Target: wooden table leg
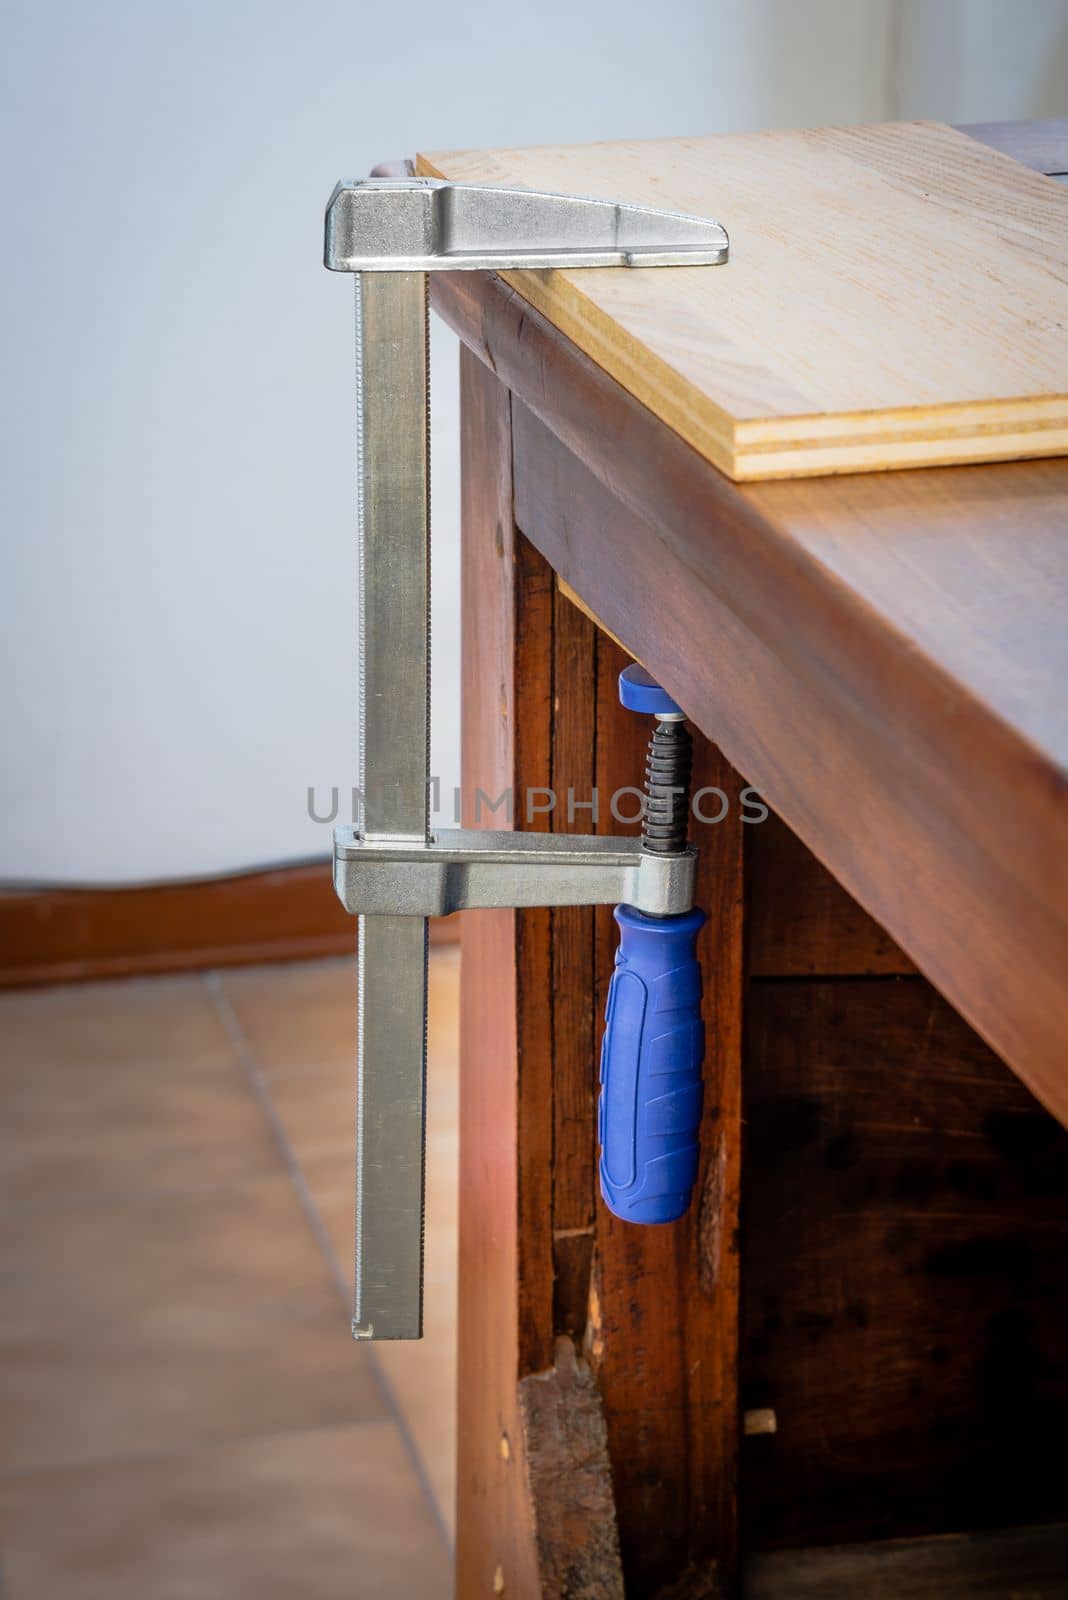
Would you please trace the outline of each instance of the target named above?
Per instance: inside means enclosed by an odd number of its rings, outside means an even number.
[[[616,941],[610,910],[467,913],[463,930],[457,1594],[613,1600],[665,1590],[688,1597],[731,1594],[736,1566],[736,1507],[742,855],[738,779],[706,741],[696,740],[696,782],[725,789],[731,801],[725,820],[702,829],[700,902],[710,917],[703,945],[708,1041],[702,1175],[691,1215],[675,1227],[637,1228],[619,1223],[601,1206],[596,1185],[595,1108],[600,1019]],[[553,572],[512,522],[510,395],[466,349],[460,358],[463,423],[463,750],[465,823],[501,827],[504,810],[489,807],[511,790],[517,827],[587,831],[593,787],[599,790],[598,831],[621,831],[608,806],[614,790],[641,784],[648,727],[618,706],[615,679],[626,656],[556,590]]]
[[[464,915],[461,1005],[461,1125],[457,1542],[457,1596],[539,1593],[529,1502],[524,1484],[518,1409],[519,1294],[518,1137],[520,1094],[518,1032],[521,985],[517,917],[511,911],[478,911]],[[514,783],[516,756],[516,692],[514,668],[517,619],[510,465],[510,404],[508,392],[462,350],[463,466],[463,769],[466,821],[475,822],[475,792],[482,788],[493,800]]]

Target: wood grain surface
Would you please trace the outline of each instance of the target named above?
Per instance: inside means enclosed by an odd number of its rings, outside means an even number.
[[[719,217],[731,234],[731,260],[723,267],[642,271],[514,272],[504,276],[525,298],[709,460],[738,481],[1068,453],[1068,190],[966,134],[935,122],[521,150],[436,153],[419,157],[420,171],[458,179],[502,182],[628,200]]]
[[[512,391],[516,518],[560,575],[651,670],[838,880],[1049,1106],[1068,1121],[1068,988],[1068,885],[1062,848],[1068,811],[1068,722],[1065,718],[1068,461],[1047,461],[738,486],[716,471],[500,280],[453,273],[435,282],[435,305]]]
[[[577,1358],[573,1342],[563,1336],[557,1340],[553,1368],[521,1379],[519,1389],[525,1457],[529,1475],[542,1596],[582,1600],[625,1600],[603,1410],[587,1364]]]
[[[459,1201],[458,1400],[456,1593],[486,1596],[504,1590],[523,1596],[540,1593],[537,1550],[529,1500],[518,1390],[521,1338],[519,1305],[520,1247],[517,1212],[520,1100],[519,1049],[523,976],[517,960],[517,914],[506,909],[467,912],[462,920],[460,1145],[463,1176]],[[469,356],[460,364],[463,417],[462,598],[465,617],[479,620],[465,631],[462,737],[465,786],[473,805],[473,785],[481,785],[492,798],[514,783],[515,683],[512,663],[517,630],[510,464],[510,402],[507,392]]]
[[[1065,816],[1064,630],[1059,620],[1068,462],[1045,462],[738,487],[714,470],[499,279],[453,274],[435,282],[437,305],[465,339],[465,783],[599,787],[634,782],[646,730],[618,707],[614,678],[627,648],[646,662],[726,754],[697,738],[697,781],[738,791],[729,755],[784,816],[753,828],[702,828],[700,901],[711,913],[703,954],[709,1046],[700,1194],[693,1216],[673,1230],[626,1229],[604,1213],[594,1190],[591,1068],[615,933],[608,912],[531,912],[467,918],[464,1021],[459,1593],[613,1592],[686,1600],[735,1594],[742,1546],[748,1593],[1062,1594],[1064,1549],[1042,1532],[974,1550],[968,1540],[808,1552],[783,1547],[1063,1515],[1057,1481],[1042,1471],[1046,1441],[1063,1433],[1065,1135],[912,965],[926,971],[1064,1118],[1068,916],[1060,849]],[[610,1461],[615,1516],[521,1426],[526,1391],[552,1392],[562,1334],[584,1354],[593,1383],[574,1421]],[[586,1517],[583,1558],[561,1590],[562,1529]],[[740,1436],[738,1378],[745,1410],[775,1416],[775,1429]],[[743,942],[747,944],[747,1041],[742,1049]],[[553,1426],[572,1422],[564,1393]],[[559,812],[532,825],[568,829]]]
[[[457,1592],[523,1595],[600,1596],[621,1580],[630,1594],[653,1594],[688,1571],[715,1573],[720,1593],[729,1596],[736,1568],[738,1257],[742,963],[742,834],[736,806],[730,822],[712,830],[702,857],[700,899],[710,918],[702,955],[709,1006],[705,1112],[698,1200],[685,1220],[669,1228],[630,1229],[607,1214],[597,1195],[595,1131],[598,1046],[605,991],[618,938],[609,908],[467,913],[463,922]],[[464,791],[471,825],[478,788],[492,798],[512,786],[516,827],[586,832],[593,786],[602,797],[597,832],[624,832],[610,813],[609,796],[641,778],[648,727],[619,706],[615,682],[625,654],[559,593],[546,559],[515,529],[512,512],[510,396],[484,365],[466,350],[461,361],[463,436]],[[601,1406],[619,1528],[588,1528],[582,1564],[559,1583],[560,1547],[553,1529],[614,1511],[572,1472],[560,1475],[529,1425],[529,1397],[552,1390],[563,1338],[581,1349],[596,1387],[582,1397],[584,1438],[599,1433],[587,1401]],[[701,782],[738,786],[721,756],[698,736],[694,763]],[[550,784],[559,796],[556,810],[527,813],[529,791],[540,805]],[[501,825],[483,809],[482,825]]]
[[[1068,1374],[1064,1360],[1068,1305],[1068,1135],[922,977],[845,977],[751,979],[746,999],[742,1388],[744,1409],[771,1408],[777,1419],[776,1433],[744,1439],[741,1496],[746,1550],[996,1527],[1064,1517],[1064,1478],[1048,1471],[1048,1444],[1068,1426]],[[779,904],[794,891],[782,882],[762,889]]]
[[[742,1132],[741,1083],[743,972],[743,828],[738,797],[741,782],[715,747],[697,732],[694,741],[693,792],[717,786],[730,797],[724,821],[703,828],[695,899],[709,918],[697,947],[702,968],[706,1041],[700,1170],[688,1216],[668,1227],[634,1227],[611,1216],[597,1195],[595,1252],[586,1340],[605,1406],[627,1593],[651,1596],[682,1573],[716,1574],[716,1586],[681,1593],[732,1595],[737,1555],[739,1217]],[[612,640],[597,636],[596,783],[603,798],[641,781],[649,732],[647,720],[621,707],[617,677],[630,658]],[[596,1035],[590,1055],[597,1060],[618,934],[610,907],[595,912]],[[600,832],[631,832],[603,809]]]
[[[1068,1525],[1029,1527],[993,1533],[849,1545],[807,1550],[789,1550],[756,1558],[746,1566],[746,1600],[891,1600],[1025,1600],[1064,1600],[1068,1592],[1066,1573]]]

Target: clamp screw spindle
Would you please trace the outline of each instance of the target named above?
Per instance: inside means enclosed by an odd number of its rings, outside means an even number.
[[[684,722],[675,714],[658,718],[648,746],[645,773],[646,802],[642,831],[644,848],[656,854],[676,854],[686,847],[692,766],[692,739]]]

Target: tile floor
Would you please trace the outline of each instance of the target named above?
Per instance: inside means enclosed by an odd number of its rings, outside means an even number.
[[[353,963],[347,959],[0,995],[0,1563],[2,1600],[385,1600],[448,1597],[454,1466],[458,949],[440,946],[431,955],[426,1339],[417,1346],[354,1347],[348,1336],[352,1243]]]

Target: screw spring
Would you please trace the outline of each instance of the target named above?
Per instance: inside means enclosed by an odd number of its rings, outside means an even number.
[[[644,848],[655,854],[680,853],[686,846],[692,765],[692,739],[683,721],[678,716],[667,719],[658,719],[648,746],[645,774],[645,805],[642,831]]]

